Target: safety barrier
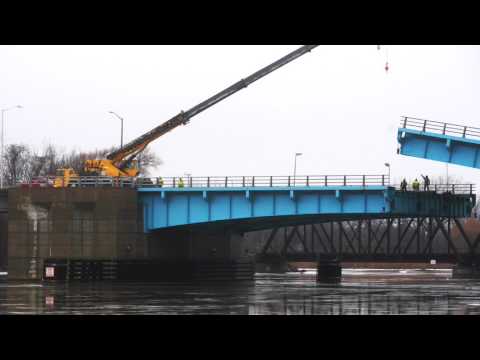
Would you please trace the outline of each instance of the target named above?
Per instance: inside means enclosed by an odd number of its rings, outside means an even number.
[[[295,186],[299,187],[310,186],[385,186],[389,185],[389,175],[310,175],[308,176],[223,176],[201,177],[163,177],[150,178],[140,177],[136,178],[130,177],[88,176],[74,177],[69,179],[68,187],[100,187],[104,186],[123,187],[224,187],[290,187]],[[18,186],[29,187],[53,187],[54,183],[55,177],[37,177],[28,182],[19,183]],[[62,187],[67,184],[62,184]]]
[[[478,139],[480,138],[480,128],[466,126],[441,122],[430,120],[423,119],[403,116],[400,122],[400,126],[401,128],[417,130],[424,132],[430,132],[438,134],[447,135],[457,136],[459,135],[464,138],[468,137]]]
[[[77,177],[71,178],[68,187],[111,187],[134,188],[155,188],[159,187],[170,188],[227,188],[250,187],[278,187],[341,186],[390,186],[402,190],[399,184],[389,184],[389,175],[313,175],[311,176],[227,176],[221,177],[217,176],[209,177],[164,177],[146,178],[94,176]],[[419,191],[433,191],[437,193],[468,194],[475,194],[475,184],[431,184],[427,190],[421,182]],[[18,187],[53,187],[55,177],[39,177],[27,182],[17,184]],[[410,183],[407,187],[407,191],[414,191]]]
[[[180,187],[182,182],[184,187],[290,187],[294,186],[298,187],[311,186],[369,186],[376,185],[385,186],[389,184],[389,179],[388,175],[310,175],[308,176],[226,176],[222,177],[218,176],[210,177],[189,177],[185,178],[177,177],[171,177],[151,179],[151,184],[144,183],[141,187],[158,186],[163,181],[163,187]]]
[[[64,179],[61,179],[60,187],[100,187],[104,186],[115,187],[135,187],[142,183],[142,181],[148,181],[148,178],[117,177],[99,176],[79,176],[77,177],[71,177],[68,183],[69,184],[63,183]],[[24,187],[54,187],[56,177],[52,176],[47,176],[43,177],[36,177],[27,182],[21,182],[17,184],[17,186]]]
[[[428,188],[425,188],[423,183],[421,183],[418,191],[429,191],[437,193],[441,193],[462,194],[469,194],[471,195],[475,193],[475,184],[430,184]],[[406,191],[415,191],[411,184],[407,186]],[[401,190],[401,186],[396,184],[392,186],[394,186],[397,190]]]

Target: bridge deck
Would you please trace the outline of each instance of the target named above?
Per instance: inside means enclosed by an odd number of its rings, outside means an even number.
[[[476,199],[469,184],[465,194],[449,194],[434,192],[401,192],[390,186],[380,185],[289,186],[201,187],[143,187],[138,189],[140,203],[143,208],[145,230],[149,231],[170,228],[205,226],[210,228],[217,226],[235,228],[244,231],[249,231],[268,228],[280,224],[299,224],[314,221],[333,219],[382,218],[390,216],[439,216],[468,217]]]
[[[400,128],[398,130],[398,141],[400,145],[399,153],[403,155],[415,157],[460,165],[475,168],[480,168],[480,160],[479,156],[480,146],[480,129],[476,128],[433,121],[428,120],[405,117],[401,120]]]

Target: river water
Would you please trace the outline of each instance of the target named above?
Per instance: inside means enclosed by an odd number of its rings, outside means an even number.
[[[480,314],[480,280],[452,279],[450,270],[414,270],[343,269],[341,283],[329,283],[316,282],[315,271],[309,270],[303,273],[271,274],[257,274],[253,282],[238,284],[210,284],[96,283],[50,284],[21,282],[0,282],[0,314],[201,314],[280,315],[343,314],[347,315],[382,314]]]

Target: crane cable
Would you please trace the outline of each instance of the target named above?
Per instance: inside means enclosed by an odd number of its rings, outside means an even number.
[[[387,74],[389,69],[388,54],[388,47],[386,47],[386,57],[385,70]]]
[[[389,70],[388,53],[388,47],[384,46],[385,48],[385,66],[384,68],[386,72],[387,74]],[[381,51],[381,45],[377,45],[377,50]]]

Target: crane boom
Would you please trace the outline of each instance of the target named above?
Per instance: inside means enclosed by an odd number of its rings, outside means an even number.
[[[124,147],[114,151],[107,155],[107,159],[111,160],[114,163],[125,163],[129,162],[151,142],[161,136],[181,125],[186,125],[192,117],[202,112],[212,106],[274,71],[317,47],[319,45],[306,45],[301,47],[262,69],[239,81],[227,88],[204,101],[185,112],[181,112],[177,115],[127,144]],[[128,156],[128,161],[124,159]]]

